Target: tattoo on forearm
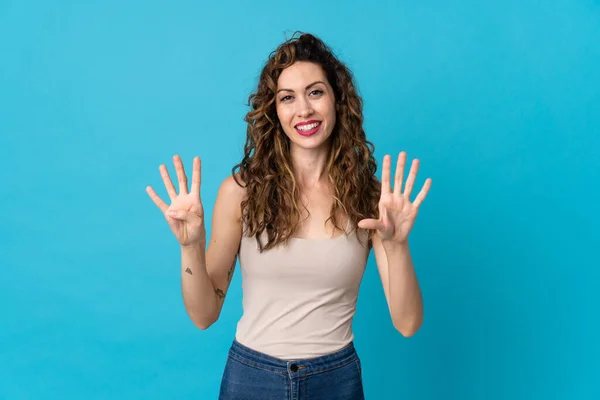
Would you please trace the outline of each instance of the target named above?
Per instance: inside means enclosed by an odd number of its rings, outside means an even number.
[[[225,294],[222,290],[217,288],[215,291],[216,294],[219,299],[223,299],[225,298]]]
[[[227,277],[229,282],[231,282],[231,281],[235,267],[236,263],[237,257],[235,257],[233,262],[229,270],[228,269],[228,273]]]
[[[190,274],[191,276],[192,274],[192,272],[190,268],[187,268],[185,271],[185,272]]]

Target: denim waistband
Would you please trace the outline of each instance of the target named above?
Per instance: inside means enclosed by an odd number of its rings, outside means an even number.
[[[268,355],[249,348],[234,340],[229,352],[229,356],[238,361],[251,366],[283,375],[290,375],[305,376],[338,368],[355,361],[358,357],[354,344],[351,342],[341,349],[330,354],[313,358],[294,360],[285,360]]]

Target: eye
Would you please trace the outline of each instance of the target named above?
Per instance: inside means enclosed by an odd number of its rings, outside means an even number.
[[[285,96],[281,98],[280,99],[281,102],[285,101],[290,98],[292,97],[288,95],[286,96]]]
[[[321,95],[325,92],[324,91],[319,89],[315,89],[317,90],[313,90],[310,94]]]

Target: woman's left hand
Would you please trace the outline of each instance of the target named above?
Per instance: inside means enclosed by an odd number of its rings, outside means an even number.
[[[393,192],[390,184],[391,156],[386,155],[383,162],[381,188],[381,195],[379,203],[379,219],[363,219],[358,223],[359,228],[377,230],[383,241],[392,241],[398,244],[405,243],[412,228],[418,212],[419,207],[424,200],[431,186],[431,178],[427,179],[414,201],[410,203],[410,198],[419,166],[419,159],[414,159],[402,192],[402,184],[406,159],[406,152],[402,151],[398,157]]]

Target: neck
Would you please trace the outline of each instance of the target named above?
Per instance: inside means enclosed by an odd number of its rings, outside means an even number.
[[[309,189],[326,182],[328,180],[325,169],[329,153],[329,148],[325,146],[315,149],[306,149],[295,146],[291,146],[291,156],[294,173],[300,187]]]

